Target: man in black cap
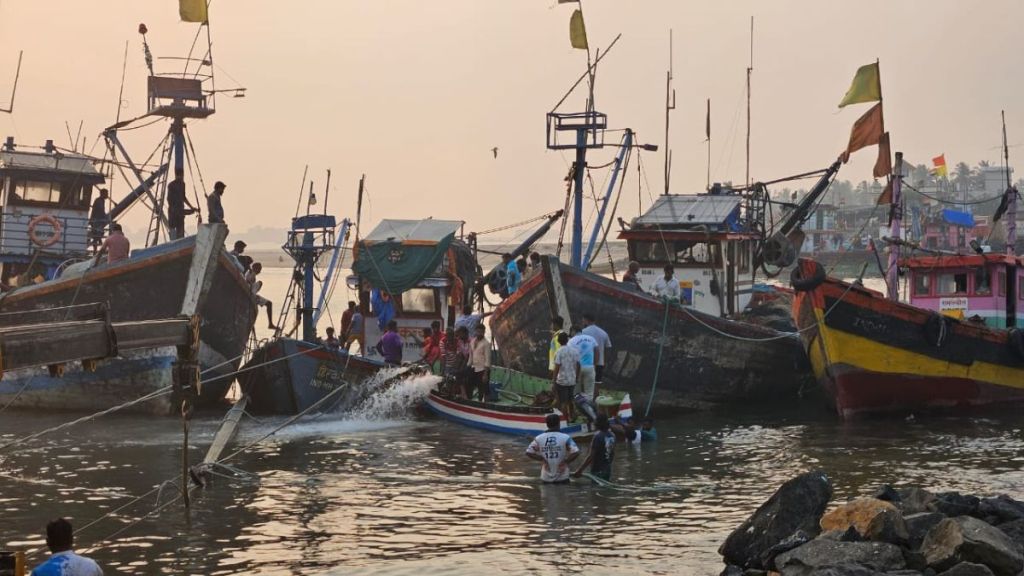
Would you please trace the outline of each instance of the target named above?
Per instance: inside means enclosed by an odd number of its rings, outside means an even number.
[[[208,211],[208,219],[209,223],[216,223],[225,224],[224,213],[221,201],[221,198],[225,190],[226,186],[222,181],[216,181],[213,192],[207,197]]]
[[[185,221],[185,217],[198,211],[188,200],[186,193],[186,189],[182,172],[176,171],[174,179],[168,184],[167,193],[167,210],[170,240],[176,240],[184,237]]]

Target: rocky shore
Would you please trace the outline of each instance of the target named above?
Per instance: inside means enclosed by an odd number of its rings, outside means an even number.
[[[823,472],[809,472],[787,481],[743,523],[730,534],[719,550],[726,564],[721,576],[757,576],[773,574],[784,576],[874,576],[882,575],[1023,576],[1024,570],[1024,503],[1005,495],[982,497],[954,492],[931,492],[924,488],[882,486],[874,494],[842,503],[831,503],[833,491],[830,479]]]

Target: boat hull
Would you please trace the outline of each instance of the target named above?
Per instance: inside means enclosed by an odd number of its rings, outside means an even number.
[[[821,284],[808,291],[799,292],[794,300],[794,314],[816,378],[835,411],[843,418],[879,413],[909,413],[938,409],[959,410],[1024,401],[1024,358],[1015,355],[1009,344],[1007,331],[941,317],[930,311],[886,299],[881,294],[827,277]],[[814,274],[813,261],[801,260],[804,275]],[[941,335],[935,330],[937,321],[947,324]]]
[[[106,303],[112,322],[154,320],[179,316],[185,296],[195,244],[195,236],[136,252],[130,260],[115,264],[97,266],[84,274],[73,274],[13,291],[0,298],[0,312],[9,312],[53,308],[77,304]],[[5,374],[0,385],[0,406],[13,400],[12,408],[64,410],[88,410],[109,408],[122,399],[135,399],[171,382],[171,368],[177,352],[172,349],[155,350],[142,358],[132,355],[101,361],[99,369],[92,373],[72,366],[59,378],[50,377],[45,370],[17,370]],[[208,294],[199,311],[201,318],[199,360],[202,375],[199,408],[216,405],[223,400],[240,363],[257,310],[248,285],[226,252],[221,249]],[[174,411],[170,403],[154,402],[131,407],[129,411],[153,412]]]
[[[547,259],[542,269],[526,280],[520,289],[497,308],[489,322],[504,365],[538,376],[547,376],[551,320],[560,308],[559,283],[574,326],[580,326],[582,314],[591,312],[599,325],[609,333],[613,346],[606,362],[604,385],[630,394],[642,406],[653,396],[653,405],[663,408],[706,409],[722,405],[758,406],[769,402],[793,402],[802,390],[814,388],[809,367],[799,339],[764,326],[714,317],[674,305],[669,307],[656,298],[605,278]],[[658,359],[663,323],[665,327],[664,347]]]
[[[239,380],[243,392],[250,396],[249,410],[258,414],[297,414],[310,409],[339,387],[345,387],[344,391],[337,393],[335,398],[318,407],[318,411],[344,411],[355,407],[379,386],[386,386],[388,382],[377,382],[371,378],[387,366],[383,363],[341,351],[329,351],[316,344],[294,339],[282,338],[273,341],[255,351],[250,360],[242,369]]]

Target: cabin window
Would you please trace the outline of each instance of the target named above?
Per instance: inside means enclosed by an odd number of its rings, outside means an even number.
[[[999,270],[997,273],[997,278],[998,296],[1005,297],[1007,294],[1007,284],[1006,286],[1007,276],[1005,270]]]
[[[437,312],[436,300],[434,290],[430,288],[412,288],[402,294],[402,306],[403,312],[418,314],[433,314]]]
[[[938,293],[943,295],[960,294],[967,294],[968,276],[966,272],[959,272],[957,273],[946,273],[938,275],[938,281],[937,283]]]
[[[924,273],[914,273],[914,287],[913,294],[916,296],[929,296],[931,292],[931,278],[930,274]]]
[[[633,248],[634,254],[633,258],[639,262],[655,262],[659,263],[666,262],[668,259],[666,248],[666,243],[661,241],[647,242],[642,242],[638,241],[633,243]]]
[[[710,247],[708,244],[701,242],[699,243],[695,242],[682,241],[674,243],[675,253],[675,262],[679,264],[708,264],[712,262],[712,257]]]
[[[991,272],[986,266],[975,270],[974,281],[974,293],[980,295],[992,295],[991,282]]]
[[[737,267],[738,273],[746,273],[750,271],[751,258],[750,247],[752,243],[745,241],[736,244],[738,253],[737,256]]]
[[[91,194],[91,184],[87,184],[67,182],[54,182],[19,179],[11,181],[8,201],[12,204],[47,204],[54,205],[58,204],[63,208],[76,209],[87,209],[89,205],[89,198]]]
[[[50,182],[45,182],[20,180],[15,183],[13,192],[17,199],[30,202],[40,202],[55,203],[59,201],[60,197],[60,191],[59,187]]]

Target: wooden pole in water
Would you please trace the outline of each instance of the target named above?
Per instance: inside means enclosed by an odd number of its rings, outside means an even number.
[[[189,402],[186,398],[182,403],[181,413],[182,413],[183,434],[182,459],[181,490],[185,508],[190,509],[189,482],[189,458],[188,454],[189,442],[189,413],[191,410]]]

